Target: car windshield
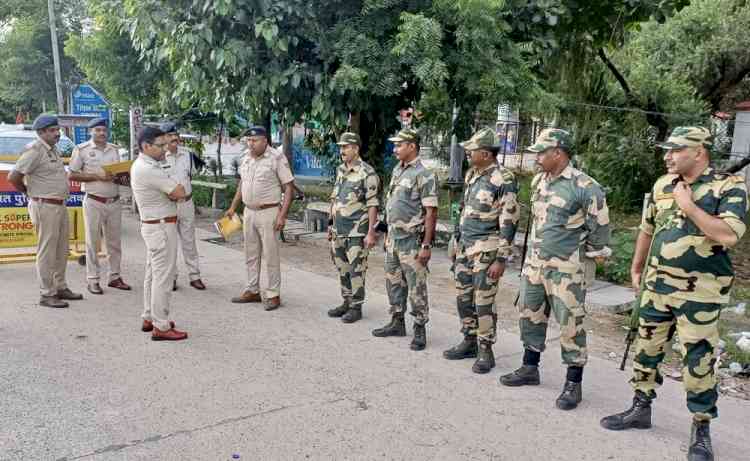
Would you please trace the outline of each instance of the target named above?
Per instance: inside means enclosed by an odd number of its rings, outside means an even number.
[[[35,137],[26,137],[2,136],[0,133],[0,155],[17,155],[21,153],[27,145],[34,141]],[[70,157],[75,146],[72,140],[62,135],[57,144],[58,149],[60,152],[62,157]]]
[[[24,147],[34,140],[32,138],[16,137],[0,137],[0,155],[10,155],[19,154],[24,148]]]

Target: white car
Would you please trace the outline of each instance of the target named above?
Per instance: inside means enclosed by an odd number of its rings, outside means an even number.
[[[14,129],[6,129],[8,125],[0,127],[0,156],[5,155],[19,155],[27,145],[37,139],[36,133],[33,130],[19,129],[17,125],[12,126]],[[61,137],[57,144],[57,146],[63,157],[70,157],[75,146],[74,142],[68,137],[61,133]]]

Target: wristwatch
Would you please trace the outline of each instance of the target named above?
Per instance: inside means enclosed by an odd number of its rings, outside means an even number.
[[[424,242],[421,246],[422,249],[429,250],[433,247],[432,246],[431,244],[424,244]]]

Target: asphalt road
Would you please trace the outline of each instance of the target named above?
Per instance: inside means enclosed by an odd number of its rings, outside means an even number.
[[[625,374],[610,361],[592,358],[584,376],[584,400],[577,410],[563,413],[553,406],[565,378],[556,341],[543,356],[542,385],[530,388],[511,389],[498,386],[497,377],[519,365],[521,348],[517,337],[503,331],[495,348],[498,364],[491,374],[479,376],[470,372],[472,361],[449,362],[440,353],[457,340],[458,319],[453,315],[435,311],[429,324],[427,351],[409,351],[409,338],[374,338],[369,331],[387,321],[384,294],[370,292],[364,321],[349,326],[328,318],[324,309],[338,301],[338,288],[334,279],[283,266],[282,309],[267,313],[258,305],[232,305],[228,299],[243,288],[245,276],[242,252],[200,241],[202,271],[209,290],[201,293],[183,284],[173,297],[174,318],[191,336],[181,343],[155,343],[139,331],[144,251],[134,218],[126,215],[123,276],[136,288],[131,294],[110,289],[98,298],[85,292],[86,299],[63,311],[37,307],[38,289],[33,265],[0,266],[3,298],[0,302],[0,460],[231,460],[322,459],[489,460],[684,460],[691,421],[680,384],[669,380],[661,390],[654,411],[654,428],[649,431],[606,432],[597,423],[602,416],[628,407],[632,394]],[[729,398],[720,399],[720,417],[712,426],[716,453],[721,460],[747,460],[750,456],[747,428],[750,402]],[[71,262],[67,275],[72,288],[84,292],[84,269]]]

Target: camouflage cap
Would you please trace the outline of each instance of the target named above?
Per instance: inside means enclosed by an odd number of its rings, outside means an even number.
[[[361,147],[361,141],[359,135],[355,133],[351,132],[342,133],[337,144],[337,145],[341,146],[355,144]]]
[[[470,151],[480,149],[494,150],[500,147],[496,144],[495,133],[491,128],[486,127],[476,132],[469,140],[459,143],[465,150]]]
[[[703,146],[707,148],[711,147],[713,143],[713,137],[708,129],[701,127],[693,126],[691,127],[678,127],[673,130],[666,142],[659,143],[656,145],[667,150],[674,149],[679,149],[689,147]]]
[[[419,143],[420,138],[419,134],[416,129],[410,128],[404,128],[394,137],[389,138],[389,141],[396,142],[408,142]]]
[[[567,131],[556,128],[550,128],[548,129],[544,129],[537,137],[535,143],[531,146],[527,147],[527,151],[535,153],[540,153],[550,148],[561,147],[567,149],[571,149],[572,143],[571,134]]]

